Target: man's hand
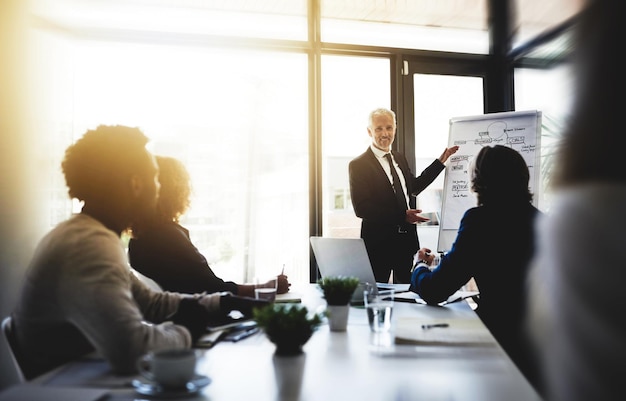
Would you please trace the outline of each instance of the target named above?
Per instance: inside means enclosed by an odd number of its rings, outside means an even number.
[[[426,262],[429,266],[431,265],[435,257],[431,250],[428,248],[422,248],[418,250],[418,261],[422,261]]]
[[[445,163],[450,156],[455,153],[456,153],[460,146],[456,145],[455,146],[448,148],[445,149],[439,158],[439,159],[441,163]]]
[[[422,212],[422,210],[420,209],[410,209],[406,210],[406,221],[411,224],[414,224],[426,222],[430,221],[431,220],[418,214]]]

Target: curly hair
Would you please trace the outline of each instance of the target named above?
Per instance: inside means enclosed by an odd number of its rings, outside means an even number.
[[[139,128],[134,128],[118,125],[113,126],[101,125],[94,130],[89,130],[78,140],[67,148],[62,163],[62,169],[70,198],[75,198],[82,201],[88,201],[102,202],[117,196],[123,179],[137,173],[149,173],[149,168],[154,165],[145,161],[149,155],[145,147],[149,140]]]
[[[190,199],[192,190],[190,176],[186,168],[182,162],[172,157],[160,156],[156,156],[157,164],[159,168],[159,176],[160,190],[157,205],[157,212],[158,218],[167,221],[173,221],[178,223],[181,216],[186,212],[190,205]]]
[[[519,152],[511,148],[499,144],[492,147],[483,147],[479,152],[474,160],[471,170],[471,188],[477,195],[479,205],[516,202],[532,202],[533,195],[529,188],[529,172],[527,164]]]

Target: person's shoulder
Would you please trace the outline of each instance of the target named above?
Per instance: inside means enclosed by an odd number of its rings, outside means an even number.
[[[57,269],[78,272],[81,277],[91,274],[86,272],[104,271],[103,266],[112,267],[122,272],[126,266],[124,249],[121,244],[119,235],[105,226],[98,220],[84,214],[78,214],[58,225],[40,245],[37,252],[39,256],[45,255],[49,258],[54,258]],[[108,267],[105,271],[111,271]]]
[[[488,210],[483,206],[477,206],[467,209],[463,214],[461,220],[459,224],[462,228],[466,229],[471,226],[472,227],[482,226],[485,221],[489,218],[490,214]]]
[[[180,247],[186,248],[193,245],[190,235],[189,230],[178,223],[173,221],[165,221],[153,226],[150,231],[142,232],[137,238],[142,242],[141,247],[145,249],[163,248],[162,251],[168,250],[180,249]],[[134,243],[135,247],[137,247],[138,243]]]
[[[482,216],[487,215],[489,212],[487,208],[483,206],[475,206],[470,208],[465,211],[463,217],[464,219],[469,218],[474,218]]]
[[[173,236],[180,236],[189,237],[189,230],[178,223],[173,221],[152,221],[150,224],[143,228],[138,236],[137,240],[153,241],[165,238],[170,238]]]
[[[190,234],[189,233],[189,230],[184,227],[179,223],[172,221],[164,221],[166,222],[161,222],[157,223],[154,225],[154,229],[158,231],[162,231],[176,233],[182,233],[186,235]]]
[[[75,235],[84,238],[103,236],[108,237],[117,241],[120,237],[98,220],[88,215],[80,213],[82,214],[75,214],[65,221],[58,224],[50,233],[58,236],[63,235],[71,236]]]

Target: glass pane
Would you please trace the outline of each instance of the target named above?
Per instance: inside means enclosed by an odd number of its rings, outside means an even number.
[[[469,77],[423,74],[414,74],[415,130],[415,139],[416,169],[414,173],[418,174],[438,157],[448,145],[450,119],[456,117],[478,115],[483,114],[483,79],[478,77]],[[417,197],[417,208],[427,212],[440,212],[445,174],[445,171],[424,191]],[[420,245],[432,249],[437,249],[439,226],[418,226],[418,233],[420,240]]]
[[[519,0],[511,3],[516,7],[514,26],[515,35],[513,41],[513,48],[543,33],[560,25],[580,12],[584,7],[587,2],[586,0],[554,0],[550,1],[540,0]]]
[[[206,257],[217,275],[227,280],[250,282],[255,275],[266,276],[279,273],[283,265],[292,282],[308,282],[308,141],[307,56],[302,54],[282,53],[200,51],[191,48],[79,42],[74,48],[73,105],[73,132],[80,135],[88,128],[101,124],[121,124],[141,127],[151,139],[150,145],[155,153],[178,157],[185,163],[191,174],[194,190],[191,208],[180,222],[190,230],[193,242]]]
[[[355,216],[350,198],[348,168],[349,161],[364,152],[371,143],[367,131],[369,112],[379,107],[390,107],[390,61],[386,58],[373,58],[342,56],[322,56],[322,110],[323,178],[323,236],[356,238],[360,237],[360,219]]]
[[[537,197],[539,209],[547,212],[550,207],[550,175],[554,162],[554,155],[561,138],[565,124],[571,111],[575,97],[574,88],[574,77],[570,64],[548,70],[530,69],[514,69],[516,110],[538,110],[542,112],[541,146],[541,168],[540,177],[541,183],[539,187],[540,193],[534,195]]]
[[[459,0],[371,1],[333,0],[321,0],[321,38],[323,42],[415,49],[487,54],[489,50],[489,39],[487,29],[486,4],[484,0]]]

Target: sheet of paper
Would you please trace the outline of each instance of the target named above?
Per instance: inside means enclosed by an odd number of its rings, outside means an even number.
[[[396,320],[395,343],[399,344],[438,345],[462,345],[491,344],[495,341],[487,329],[478,319],[451,319],[439,320],[411,317],[401,317]],[[446,327],[436,327],[424,329],[421,325],[443,324],[449,325]]]
[[[277,294],[276,297],[275,302],[278,303],[300,303],[302,302],[300,293],[290,292],[286,292],[288,293],[281,294]]]
[[[479,291],[464,291],[458,290],[453,294],[445,301],[439,304],[443,305],[460,301],[465,299],[479,295]]]
[[[393,289],[397,292],[395,293],[405,292],[409,290],[409,284],[397,284],[383,283],[377,282],[376,284],[379,290],[380,289]]]
[[[21,384],[7,389],[0,393],[0,401],[13,401],[17,400],[40,401],[58,400],[69,401],[94,401],[103,399],[108,394],[108,390],[104,389],[64,387],[42,386],[31,384]]]
[[[418,214],[423,217],[430,219],[426,222],[420,223],[421,226],[430,225],[439,225],[439,220],[436,212],[423,212]]]
[[[439,303],[440,306],[461,301],[467,298],[474,296],[479,295],[479,291],[462,291],[458,290],[453,294],[445,301]],[[408,292],[397,293],[394,298],[398,301],[401,302],[413,301],[419,304],[427,304],[418,294],[408,291]]]

